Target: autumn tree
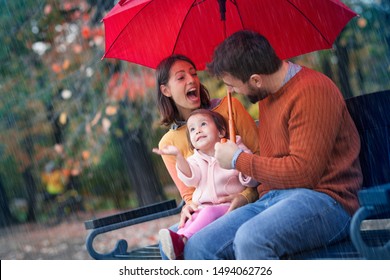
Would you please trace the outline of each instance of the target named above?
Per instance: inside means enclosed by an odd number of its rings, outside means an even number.
[[[41,187],[40,174],[45,164],[51,160],[58,160],[63,164],[73,162],[87,173],[84,182],[89,191],[94,192],[99,183],[90,179],[97,175],[93,173],[99,165],[110,165],[101,161],[108,158],[103,154],[109,152],[114,140],[126,151],[133,147],[131,140],[147,136],[147,141],[140,139],[144,146],[138,146],[137,151],[144,149],[143,155],[138,160],[142,167],[139,171],[129,166],[123,170],[126,174],[121,174],[115,169],[116,176],[128,193],[137,193],[139,203],[143,204],[162,199],[164,196],[158,175],[150,176],[153,165],[151,157],[148,153],[151,149],[150,135],[142,130],[152,128],[153,114],[147,119],[139,120],[132,118],[130,107],[143,103],[142,99],[114,99],[110,97],[111,61],[101,60],[104,49],[104,31],[100,18],[114,5],[114,1],[86,0],[65,1],[49,0],[38,4],[34,1],[8,2],[1,12],[0,22],[4,28],[1,33],[3,45],[0,51],[1,90],[5,98],[0,101],[1,127],[2,131],[1,140],[4,151],[2,159],[3,164],[8,158],[13,158],[19,168],[11,175],[23,177],[24,193],[29,202],[28,220],[34,220],[35,195]],[[151,91],[151,85],[137,83],[138,89],[134,88],[135,79],[142,80],[141,76],[136,74],[129,85],[131,94],[144,96],[146,91]],[[156,108],[153,103],[149,102],[138,106],[146,112]],[[125,157],[130,155],[127,151],[118,154],[124,163],[129,162]],[[150,181],[143,181],[142,186],[137,178],[142,175],[141,170]],[[122,115],[113,114],[113,108],[122,108]],[[136,68],[125,67],[131,77]],[[123,139],[117,135],[117,130],[122,130]],[[138,115],[146,114],[141,111]],[[149,70],[149,79],[152,74]]]

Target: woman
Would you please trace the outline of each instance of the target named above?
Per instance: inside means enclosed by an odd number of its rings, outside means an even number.
[[[161,123],[166,126],[171,126],[170,130],[163,136],[159,143],[160,149],[169,145],[176,146],[184,156],[186,158],[194,153],[187,140],[186,131],[186,122],[192,111],[200,108],[209,109],[219,113],[227,120],[228,118],[228,101],[226,97],[219,99],[210,100],[209,92],[200,82],[195,64],[190,59],[185,56],[175,54],[163,60],[159,65],[156,72],[157,86],[157,103],[161,118]],[[244,145],[250,149],[253,153],[258,154],[258,141],[256,124],[252,118],[240,102],[236,99],[232,97],[232,107],[234,122],[236,126],[236,134],[241,136]],[[162,158],[169,173],[186,203],[182,211],[179,226],[183,225],[187,219],[191,218],[191,214],[197,209],[196,205],[192,201],[192,194],[195,188],[188,188],[178,177],[176,169],[176,157],[168,155],[163,155]],[[247,188],[239,194],[227,196],[220,200],[220,203],[227,202],[231,202],[229,211],[253,201],[257,200],[258,194],[255,188]]]

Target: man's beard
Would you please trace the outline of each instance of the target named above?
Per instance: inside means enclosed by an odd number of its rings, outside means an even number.
[[[269,94],[267,90],[254,87],[250,85],[249,86],[249,92],[246,96],[251,103],[254,104],[263,99],[267,97]]]

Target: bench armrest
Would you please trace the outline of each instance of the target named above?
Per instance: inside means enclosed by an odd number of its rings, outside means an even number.
[[[361,206],[383,207],[387,208],[390,207],[390,183],[382,185],[371,187],[368,189],[361,190],[358,194],[359,200]]]
[[[113,215],[93,220],[89,220],[84,223],[86,229],[92,231],[87,235],[86,246],[88,251],[92,258],[97,259],[116,259],[126,255],[128,246],[127,241],[122,239],[118,241],[115,247],[111,252],[102,254],[96,251],[93,246],[93,242],[96,236],[101,234],[137,224],[161,218],[179,214],[184,204],[184,200],[177,206],[175,199],[162,202]]]
[[[390,229],[378,229],[362,231],[361,225],[364,220],[371,219],[390,219],[390,184],[385,184],[360,191],[358,195],[360,204],[361,206],[352,218],[350,235],[353,243],[362,256],[368,259],[390,259]]]

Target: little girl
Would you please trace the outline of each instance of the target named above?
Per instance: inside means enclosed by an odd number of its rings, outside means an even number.
[[[169,259],[177,259],[182,257],[186,241],[195,233],[213,221],[225,214],[229,208],[229,203],[218,203],[222,197],[235,193],[239,193],[243,191],[246,186],[255,187],[259,184],[247,176],[233,169],[229,170],[221,168],[214,157],[215,150],[214,148],[215,144],[228,135],[224,118],[218,113],[204,109],[199,109],[192,112],[187,121],[188,138],[195,153],[186,159],[184,157],[175,146],[167,146],[161,149],[153,148],[153,152],[162,155],[171,155],[176,156],[176,166],[179,178],[188,186],[195,186],[196,189],[193,194],[192,201],[198,205],[198,210],[194,212],[191,218],[176,233],[168,229],[161,229],[159,234],[162,250]],[[236,142],[240,149],[250,154],[250,150],[243,145],[239,136],[237,136]]]

